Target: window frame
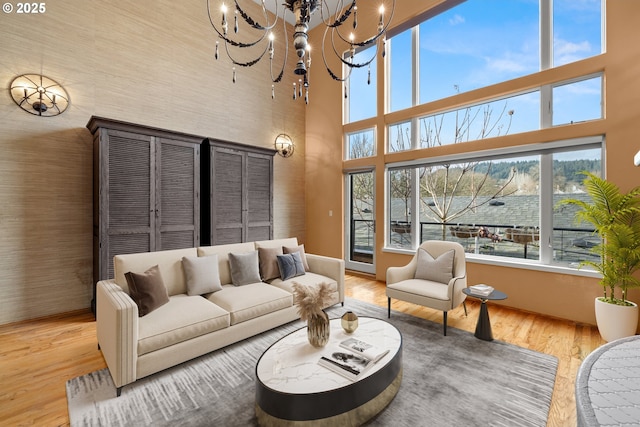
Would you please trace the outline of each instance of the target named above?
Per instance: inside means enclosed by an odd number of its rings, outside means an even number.
[[[390,170],[413,168],[415,178],[419,167],[464,162],[469,160],[480,161],[530,155],[540,155],[540,219],[539,223],[540,231],[540,255],[538,260],[533,260],[469,253],[465,254],[467,259],[476,262],[495,265],[502,265],[523,267],[546,271],[554,271],[575,272],[580,275],[591,277],[597,277],[597,273],[590,270],[579,270],[571,266],[553,262],[553,248],[547,244],[541,242],[551,242],[552,235],[554,207],[553,198],[553,154],[568,151],[597,148],[601,149],[602,173],[604,177],[605,153],[605,135],[599,135],[558,141],[537,143],[514,147],[509,147],[424,158],[407,161],[385,164],[385,193],[384,252],[411,254],[415,252],[420,243],[419,216],[418,202],[420,196],[416,178],[413,179],[412,197],[411,227],[412,245],[408,248],[402,248],[391,245],[391,237]]]

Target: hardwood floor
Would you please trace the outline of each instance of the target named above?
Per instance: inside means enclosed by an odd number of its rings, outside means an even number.
[[[93,314],[84,311],[13,324],[0,326],[0,426],[56,426],[69,424],[65,386],[66,380],[107,367],[98,349]],[[574,384],[576,373],[583,359],[592,351],[604,343],[595,327],[519,311],[492,304],[489,308],[494,338],[526,348],[557,356],[559,364],[548,422],[548,426],[576,426],[574,391]],[[384,283],[353,274],[347,274],[345,295],[385,307],[387,303]],[[448,326],[474,332],[479,308],[479,304],[470,297],[467,301],[468,314],[466,318],[462,306],[449,312]],[[437,322],[442,322],[442,313],[399,301],[393,301],[392,309]]]

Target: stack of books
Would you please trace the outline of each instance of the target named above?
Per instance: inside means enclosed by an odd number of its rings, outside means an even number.
[[[381,349],[363,341],[354,338],[350,338],[341,342],[339,346],[346,350],[335,351],[324,355],[319,359],[318,364],[349,379],[354,381],[363,376],[366,371],[389,352],[389,350]]]
[[[493,292],[494,288],[485,284],[476,284],[478,285],[469,286],[469,289],[472,294],[482,296],[487,296]]]

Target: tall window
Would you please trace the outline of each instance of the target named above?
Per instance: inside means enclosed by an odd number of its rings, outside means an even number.
[[[377,94],[376,87],[377,73],[376,62],[374,59],[368,66],[359,68],[351,68],[351,74],[344,84],[345,88],[345,106],[344,123],[351,123],[368,118],[375,117],[377,113]],[[354,59],[354,63],[361,63],[365,62],[375,54],[376,47],[372,46],[355,54]]]
[[[578,227],[572,222],[573,216],[565,207],[558,211],[555,207],[560,199],[569,197],[574,198],[584,194],[582,171],[601,173],[601,143],[586,139],[584,145],[573,142],[563,147],[563,143],[554,144],[556,148],[510,155],[506,154],[482,159],[461,157],[457,161],[425,163],[414,166],[389,169],[389,205],[388,246],[415,250],[415,245],[426,240],[446,240],[460,242],[468,253],[532,260],[545,264],[566,264],[574,266],[591,256],[588,250],[593,244],[592,230]],[[540,245],[541,241],[551,242],[551,245]]]
[[[389,90],[388,111],[393,112],[415,105],[427,103],[461,93],[532,74],[546,68],[563,65],[603,53],[602,34],[602,0],[467,0],[435,16],[428,15],[425,21],[412,28],[397,34],[391,33],[389,55],[390,72],[387,78]],[[414,75],[412,66],[414,58],[418,68]],[[417,42],[413,41],[412,34],[417,34]],[[418,92],[413,101],[413,90]]]

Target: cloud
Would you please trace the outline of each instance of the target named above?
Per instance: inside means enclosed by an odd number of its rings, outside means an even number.
[[[458,25],[464,23],[465,23],[465,18],[458,14],[456,14],[451,18],[449,20],[449,24],[452,26]]]
[[[577,43],[575,43],[560,39],[556,39],[554,42],[554,65],[557,66],[573,62],[591,56],[592,46],[589,41],[584,41]]]

